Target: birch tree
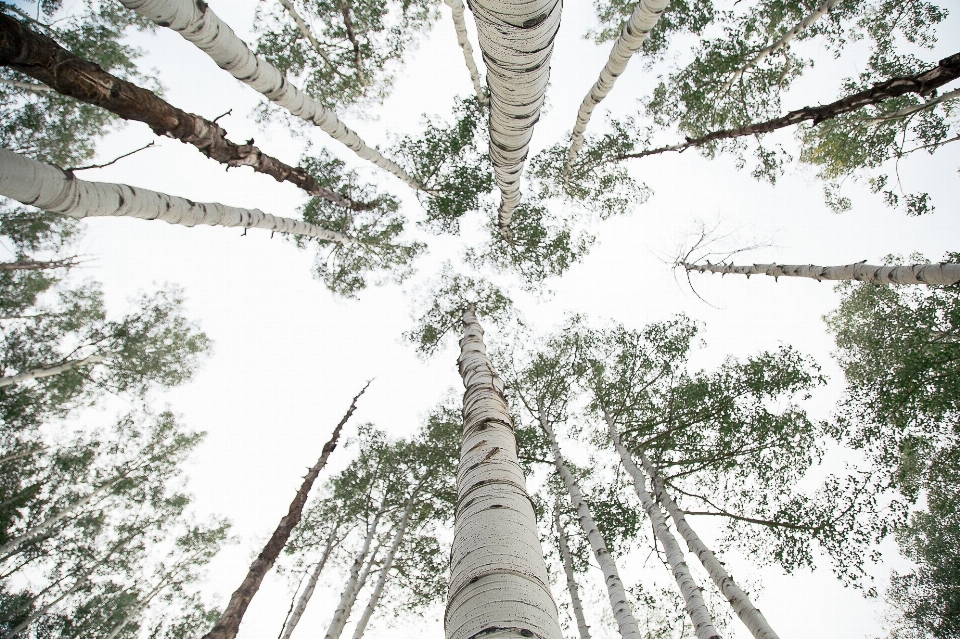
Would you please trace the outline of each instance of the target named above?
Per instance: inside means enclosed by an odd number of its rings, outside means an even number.
[[[747,266],[728,264],[694,264],[683,262],[677,264],[688,272],[712,273],[746,275],[764,275],[776,278],[783,277],[804,277],[817,280],[856,281],[878,285],[897,284],[941,286],[948,286],[960,282],[960,264],[948,262],[933,264],[890,265],[871,265],[864,262],[840,266],[836,266],[757,264]]]

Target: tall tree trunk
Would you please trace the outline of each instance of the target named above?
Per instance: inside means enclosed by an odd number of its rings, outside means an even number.
[[[429,471],[415,487],[408,498],[406,506],[400,523],[394,535],[394,539],[382,564],[377,582],[361,617],[358,621],[354,632],[353,639],[361,639],[365,631],[367,625],[375,610],[383,591],[391,569],[396,554],[404,538],[410,515],[416,502],[416,497],[429,476]]]
[[[315,480],[326,464],[330,455],[335,449],[343,427],[356,409],[356,403],[371,383],[367,382],[363,389],[354,397],[348,410],[334,430],[329,440],[324,446],[320,457],[314,466],[309,470],[289,507],[288,512],[280,521],[273,534],[259,555],[251,565],[245,578],[238,589],[234,592],[228,604],[211,630],[202,639],[233,639],[237,633],[244,614],[251,600],[258,590],[263,579],[278,557],[294,528],[299,522],[310,491]]]
[[[892,78],[876,84],[872,87],[826,105],[807,107],[793,111],[777,118],[732,129],[719,130],[697,138],[689,138],[683,143],[610,157],[609,162],[649,156],[672,151],[680,152],[688,148],[700,146],[714,141],[763,134],[809,121],[814,125],[869,106],[879,104],[888,99],[912,93],[922,96],[928,95],[938,88],[960,77],[960,52],[941,60],[937,66],[927,71],[911,76]]]
[[[415,189],[420,189],[421,185],[398,165],[367,144],[341,121],[334,112],[323,107],[320,103],[288,81],[279,69],[255,55],[230,27],[221,20],[205,2],[194,0],[120,0],[123,5],[161,26],[168,27],[202,50],[219,66],[275,103],[308,122],[316,125],[360,156],[395,175]]]
[[[0,377],[0,388],[1,388],[36,379],[40,379],[57,375],[67,371],[86,366],[97,364],[105,361],[106,357],[101,355],[92,355],[81,359],[69,361],[53,366],[34,369],[12,376]]]
[[[627,449],[623,446],[614,419],[604,408],[604,416],[611,439],[620,457],[624,467],[633,479],[635,490],[653,526],[656,537],[662,544],[666,557],[686,604],[686,609],[698,639],[719,639],[719,635],[714,626],[701,594],[701,590],[694,580],[690,572],[678,543],[669,529],[659,508],[646,488],[643,474],[636,465]]]
[[[360,582],[361,571],[365,566],[365,560],[370,552],[370,546],[375,536],[382,516],[386,509],[387,498],[385,496],[375,515],[374,519],[368,527],[367,533],[360,551],[351,567],[349,578],[341,595],[341,599],[328,628],[325,639],[338,639],[348,619],[353,603],[362,584]],[[371,557],[371,563],[375,557],[376,549]]]
[[[371,205],[357,203],[321,185],[302,168],[294,168],[262,152],[252,144],[238,145],[228,140],[224,129],[216,123],[174,107],[152,92],[120,79],[103,70],[100,66],[76,56],[45,35],[34,32],[12,17],[0,14],[0,64],[35,78],[64,95],[101,107],[126,120],[144,122],[158,135],[168,136],[194,146],[210,158],[231,167],[248,166],[279,181],[288,181],[310,194],[354,210],[365,210]]]
[[[603,573],[611,608],[620,633],[623,639],[640,639],[639,627],[632,613],[631,606],[614,560],[611,555],[574,478],[566,465],[550,422],[546,417],[542,405],[538,405],[539,422],[550,443],[556,469],[563,481],[569,495],[571,506],[577,511],[580,525],[590,544],[595,558]]]
[[[512,215],[521,198],[520,181],[534,127],[539,118],[549,77],[553,42],[560,23],[562,0],[472,0],[470,4],[477,26],[480,46],[487,69],[487,81],[490,91],[490,114],[489,118],[490,158],[494,167],[496,181],[502,195],[498,213],[498,227],[504,238],[511,240],[510,226]]]
[[[332,72],[341,75],[336,67],[329,58],[326,52],[301,16],[300,16],[291,0],[278,0],[294,21],[302,36],[308,40],[313,48],[321,57]]]
[[[172,575],[164,579],[151,590],[143,600],[135,605],[111,630],[104,639],[114,639],[139,615],[143,612],[143,611],[156,596],[172,582]]]
[[[589,628],[585,619],[582,602],[579,595],[579,589],[575,577],[571,553],[567,541],[567,537],[560,520],[559,501],[554,506],[554,523],[558,538],[558,546],[564,568],[568,590],[571,600],[571,604],[579,633],[580,639],[590,639]]]
[[[465,388],[463,403],[463,430],[460,461],[457,473],[457,500],[447,604],[444,618],[446,639],[470,639],[484,635],[487,639],[533,637],[544,639],[561,639],[557,609],[552,597],[532,502],[526,490],[524,473],[518,461],[515,429],[503,391],[505,386],[488,359],[481,329],[471,304],[462,314],[463,334],[458,365]]]
[[[47,261],[25,260],[20,260],[13,262],[6,262],[0,263],[0,272],[19,271],[49,270],[63,268],[71,268],[77,264],[75,256],[63,259]]]
[[[924,284],[938,286],[947,286],[960,283],[960,264],[950,263],[926,264],[918,264],[899,266],[881,266],[859,263],[840,266],[757,264],[740,266],[724,264],[692,264],[681,261],[678,265],[689,271],[744,275],[748,277],[752,275],[765,275],[775,277],[804,277],[819,280],[861,281],[879,285],[894,284]]]
[[[275,232],[303,235],[342,244],[357,243],[351,237],[298,220],[268,215],[257,209],[238,208],[216,203],[197,203],[187,199],[122,184],[91,182],[78,179],[58,168],[26,157],[5,148],[0,148],[0,195],[12,198],[24,204],[76,218],[99,216],[133,217],[150,220],[159,219],[172,224],[194,226],[198,224],[263,229]]]
[[[298,624],[309,602],[313,595],[320,575],[334,547],[338,527],[334,526],[328,536],[323,554],[311,573],[304,588],[284,625],[279,639],[290,639],[293,631]]]
[[[687,522],[682,511],[666,490],[662,477],[647,456],[641,452],[640,457],[641,463],[648,474],[654,487],[658,501],[663,504],[674,523],[677,530],[684,539],[690,552],[696,555],[722,594],[728,601],[735,612],[756,639],[779,639],[763,615],[753,604],[745,592],[739,587],[714,554],[701,540]]]
[[[19,624],[2,635],[1,639],[12,639],[20,634],[30,626],[33,622],[42,617],[54,606],[67,597],[75,592],[88,583],[88,579],[86,575],[77,581],[71,588],[65,591],[52,601],[44,605],[40,608],[32,613]]]
[[[625,71],[632,56],[639,51],[662,14],[669,4],[669,0],[639,0],[630,17],[624,24],[620,34],[613,46],[606,64],[602,70],[599,78],[582,102],[571,137],[571,145],[568,151],[564,177],[568,176],[576,156],[583,145],[583,136],[596,106],[608,95],[619,76]]]
[[[462,0],[444,0],[445,4],[451,8],[453,20],[459,46],[461,47],[466,65],[479,101],[483,105],[489,105],[489,98],[483,88],[478,68],[474,60],[472,47],[470,43],[464,18],[465,12],[465,6]]]

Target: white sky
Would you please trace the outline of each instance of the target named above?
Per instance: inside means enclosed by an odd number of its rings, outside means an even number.
[[[202,227],[191,229],[138,220],[92,219],[79,251],[97,258],[87,272],[104,283],[110,305],[119,311],[136,291],[169,281],[185,288],[189,313],[215,342],[215,352],[192,382],[161,397],[192,426],[210,433],[187,468],[199,513],[215,512],[230,518],[241,543],[226,549],[211,567],[206,591],[227,599],[285,510],[305,471],[364,381],[376,376],[351,425],[370,420],[397,436],[414,432],[422,416],[452,387],[461,392],[453,346],[429,363],[420,362],[398,336],[410,326],[410,294],[416,284],[463,250],[460,238],[430,238],[430,254],[419,262],[420,274],[408,284],[364,291],[359,301],[336,300],[311,274],[312,255],[264,232]],[[682,312],[705,322],[708,347],[698,354],[698,363],[710,367],[728,355],[743,356],[787,342],[818,359],[833,384],[818,395],[810,410],[826,418],[842,384],[821,319],[838,301],[829,284],[787,279],[696,276],[699,293],[716,305],[714,309],[681,288],[654,253],[669,255],[696,219],[719,220],[752,236],[775,239],[776,246],[744,257],[748,260],[832,265],[919,251],[934,259],[959,246],[958,170],[960,145],[950,145],[933,157],[915,153],[899,167],[906,191],[930,190],[937,213],[917,219],[889,209],[861,185],[849,186],[855,210],[839,216],[824,207],[820,184],[794,166],[776,187],[757,183],[728,158],[706,161],[694,152],[636,160],[630,170],[655,190],[653,198],[630,215],[600,224],[592,254],[553,285],[556,295],[545,303],[519,297],[526,318],[545,333],[571,310],[637,327]],[[296,188],[240,168],[228,171],[183,144],[163,138],[157,146],[103,170],[84,172],[83,179],[126,183],[203,201],[216,201],[292,217],[305,198]],[[169,30],[159,29],[157,35],[136,39],[147,52],[143,66],[158,69],[168,102],[210,118],[233,109],[221,122],[236,142],[253,137],[264,151],[296,165],[302,145],[277,126],[262,133],[249,115],[261,96],[219,69],[204,54]],[[757,603],[782,637],[866,637],[880,634],[881,602],[867,600],[836,582],[828,568],[784,577],[777,569],[753,569],[748,557],[727,556],[733,575],[764,586]],[[398,74],[395,90],[375,121],[343,117],[370,144],[388,145],[392,134],[416,132],[422,112],[449,118],[453,95],[468,96],[471,87],[446,6],[441,20]],[[560,139],[571,128],[579,105],[609,52],[580,38],[594,18],[586,2],[567,2],[553,57],[549,109],[537,126],[531,154]],[[832,100],[841,77],[855,75],[864,56],[839,62],[810,43],[818,64],[786,99],[787,109]],[[278,635],[289,600],[286,580],[271,574],[247,612],[240,639]],[[605,110],[628,115],[654,83],[636,59],[595,114],[588,132],[601,130]],[[316,128],[309,137],[399,196],[410,219],[421,215],[416,199],[402,182],[376,171]],[[318,592],[296,634],[301,637],[322,635],[335,605],[339,583]],[[252,0],[213,0],[212,8],[247,41],[256,3]],[[109,159],[154,138],[144,125],[131,124],[101,143],[98,158]],[[940,31],[940,47],[921,56],[930,62],[946,56],[960,39],[960,7],[948,2],[954,13]],[[409,620],[393,632],[403,636],[442,636],[439,610],[434,619]],[[645,551],[619,560],[628,584],[638,578]],[[466,240],[477,240],[481,219],[466,222]],[[893,557],[873,571],[881,577],[903,561]],[[676,56],[689,55],[689,43],[680,43]],[[335,454],[331,473],[348,460]],[[384,622],[376,619],[369,632],[380,633]],[[738,638],[750,636],[735,626]]]

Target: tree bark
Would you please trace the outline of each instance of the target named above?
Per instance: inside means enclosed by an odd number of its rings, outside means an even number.
[[[31,380],[44,378],[53,376],[84,366],[96,364],[105,361],[106,357],[101,355],[92,355],[82,359],[65,362],[58,365],[47,367],[43,367],[24,372],[13,376],[0,377],[0,388],[6,387]]]
[[[518,461],[514,426],[503,391],[505,386],[487,357],[481,328],[471,304],[462,314],[463,334],[458,365],[465,388],[463,404],[463,431],[460,461],[457,473],[457,500],[447,605],[444,620],[446,639],[471,639],[483,635],[484,639],[517,638],[561,639],[557,610],[552,595],[538,532],[534,506],[526,491],[524,473]]]
[[[394,539],[381,567],[377,582],[361,617],[358,621],[354,632],[353,639],[361,639],[365,631],[367,625],[375,610],[383,591],[396,554],[402,542],[417,495],[429,477],[429,473],[423,477],[410,494],[400,523],[394,535]]]
[[[321,57],[327,65],[330,70],[339,75],[339,71],[333,64],[326,52],[311,31],[306,23],[296,10],[294,3],[290,0],[279,0],[282,5],[294,21],[301,34],[310,42],[312,47]]]
[[[651,461],[641,451],[640,456],[641,463],[649,476],[656,492],[657,500],[663,504],[673,521],[678,532],[684,539],[690,552],[696,555],[722,594],[728,601],[735,612],[756,639],[780,639],[763,615],[753,604],[746,593],[739,587],[714,554],[701,540],[687,522],[682,511],[666,490],[663,479]]]
[[[604,408],[604,416],[611,439],[620,457],[624,467],[633,479],[635,490],[653,526],[656,537],[662,545],[667,559],[686,604],[686,609],[698,639],[719,639],[719,634],[713,624],[702,597],[700,588],[693,579],[678,543],[670,531],[659,507],[646,489],[643,475],[634,462],[628,450],[623,446],[613,418]]]
[[[960,77],[960,52],[941,60],[938,66],[913,76],[892,78],[876,84],[870,88],[826,105],[805,107],[788,113],[781,117],[737,128],[716,131],[697,138],[687,138],[686,142],[638,152],[610,157],[609,161],[618,161],[626,159],[640,158],[670,151],[681,151],[715,141],[767,133],[808,121],[815,125],[825,121],[898,96],[914,93],[924,97],[936,89]]]
[[[505,239],[511,240],[510,226],[512,215],[521,198],[520,181],[534,127],[539,118],[549,77],[553,42],[560,23],[562,0],[471,0],[470,7],[475,17],[479,36],[479,43],[487,69],[487,81],[490,91],[490,114],[489,118],[490,158],[494,167],[496,182],[502,194],[498,213],[498,229]]]
[[[314,568],[303,591],[302,591],[283,628],[279,639],[290,639],[293,631],[297,625],[314,593],[319,577],[333,549],[336,535],[338,528],[333,528],[328,536],[325,548],[320,560]]]
[[[578,629],[580,639],[590,639],[589,627],[585,619],[582,602],[579,595],[579,589],[575,579],[572,559],[565,532],[560,519],[559,502],[554,506],[554,523],[558,538],[558,546],[564,568],[567,583],[567,587],[571,600],[571,604]]]
[[[275,232],[295,234],[343,244],[358,243],[353,238],[303,221],[266,214],[258,209],[247,209],[228,206],[218,203],[197,203],[187,199],[122,184],[91,182],[78,179],[57,167],[36,161],[4,148],[0,148],[0,194],[31,206],[76,218],[99,216],[133,217],[150,220],[159,219],[176,225],[193,226],[198,224],[263,229]]]
[[[47,261],[25,260],[19,260],[15,262],[8,262],[0,263],[0,272],[19,271],[49,270],[63,268],[70,268],[77,264],[76,258],[72,257],[63,259]]]
[[[608,95],[619,76],[625,71],[632,56],[639,51],[662,14],[669,4],[669,0],[639,0],[630,17],[624,24],[620,34],[613,46],[606,64],[602,70],[599,78],[585,97],[580,107],[571,137],[571,145],[568,151],[564,177],[568,175],[577,154],[583,145],[585,130],[597,105]]]
[[[0,14],[0,64],[35,78],[62,94],[105,109],[126,120],[144,122],[158,135],[170,137],[194,146],[207,156],[230,167],[250,166],[254,171],[268,175],[281,182],[290,182],[308,193],[353,210],[367,210],[371,204],[358,203],[321,185],[302,168],[294,168],[264,153],[251,144],[239,145],[226,139],[226,131],[214,122],[174,107],[152,92],[120,79],[105,71],[100,66],[76,56],[45,35],[34,32],[12,17]]]
[[[123,5],[161,26],[170,28],[206,53],[219,66],[275,103],[308,122],[317,126],[360,156],[393,174],[415,189],[421,189],[421,185],[398,165],[370,147],[332,112],[288,81],[276,67],[256,56],[238,36],[201,0],[120,0]]]
[[[329,440],[324,446],[320,457],[314,466],[309,470],[289,507],[288,512],[281,520],[270,539],[261,552],[251,565],[245,578],[238,589],[233,593],[229,602],[218,620],[210,631],[204,635],[203,639],[233,639],[236,635],[243,617],[250,602],[258,590],[263,579],[278,557],[294,528],[299,522],[311,488],[319,473],[325,466],[330,455],[335,450],[342,429],[356,409],[356,403],[371,383],[367,382],[363,389],[354,397],[348,410],[334,430]]]
[[[918,264],[899,266],[880,266],[861,263],[839,266],[757,264],[740,266],[723,264],[690,264],[682,261],[679,265],[689,271],[744,275],[748,277],[752,275],[765,275],[775,277],[804,277],[818,280],[861,281],[879,285],[895,284],[943,286],[949,286],[960,282],[960,264],[950,263],[926,264]]]
[[[469,40],[464,18],[465,12],[465,6],[462,0],[444,0],[445,4],[451,8],[453,20],[459,46],[461,47],[466,65],[479,101],[483,105],[489,105],[489,98],[483,89],[479,71],[473,56],[473,49]]]
[[[611,608],[620,633],[623,639],[641,639],[638,623],[632,613],[631,606],[614,560],[611,555],[574,478],[566,465],[551,425],[545,415],[542,406],[538,406],[539,419],[540,425],[549,440],[554,458],[553,462],[566,487],[572,507],[577,511],[580,525],[590,544],[595,558],[603,573]]]

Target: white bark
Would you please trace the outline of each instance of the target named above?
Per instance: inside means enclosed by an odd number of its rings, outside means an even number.
[[[358,621],[354,632],[353,639],[361,639],[367,625],[375,610],[383,591],[395,557],[398,550],[403,541],[410,515],[416,502],[416,497],[427,479],[426,475],[416,486],[408,498],[406,506],[390,547],[381,567],[377,582],[361,617]]]
[[[948,92],[917,105],[913,105],[888,114],[877,117],[866,121],[865,124],[870,125],[874,125],[893,120],[900,119],[918,112],[932,107],[943,102],[960,98],[960,88],[952,91]]]
[[[465,13],[465,6],[461,0],[444,0],[445,4],[451,8],[458,43],[462,50],[466,65],[469,72],[474,89],[481,104],[488,105],[490,100],[483,89],[479,71],[473,57],[473,49],[469,40],[464,17]]]
[[[681,262],[679,265],[690,271],[745,275],[765,275],[775,277],[804,277],[819,280],[850,280],[861,281],[879,285],[893,284],[949,286],[960,282],[960,264],[952,263],[918,264],[899,266],[880,266],[861,263],[839,266],[756,264],[747,266],[704,264],[691,264]]]
[[[57,375],[66,371],[88,365],[91,365],[103,362],[106,358],[101,355],[92,355],[81,359],[70,361],[54,366],[35,369],[11,376],[0,377],[0,388],[16,384],[35,379],[39,379]]]
[[[696,555],[722,594],[728,601],[735,612],[756,639],[780,639],[760,611],[753,605],[748,596],[736,583],[710,549],[706,546],[687,522],[683,513],[671,496],[666,491],[664,483],[657,470],[648,457],[641,452],[640,457],[641,463],[649,476],[654,486],[658,500],[663,504],[673,521],[678,532],[684,539],[690,552]]]
[[[69,589],[60,594],[57,598],[41,607],[32,613],[18,625],[11,629],[0,637],[0,639],[11,639],[19,635],[31,625],[35,621],[39,618],[44,616],[50,609],[65,598],[78,590],[89,581],[86,575],[81,578]]]
[[[385,503],[382,503],[369,527],[361,549],[351,567],[347,583],[342,593],[340,601],[324,639],[338,639],[346,623],[354,601],[362,583],[360,583],[361,569],[365,569],[363,578],[369,570],[369,564],[365,564],[365,560],[370,550],[371,544],[376,534],[379,523],[385,509]]]
[[[217,65],[293,114],[319,127],[363,158],[390,172],[414,188],[419,190],[422,186],[394,162],[386,158],[375,149],[370,147],[332,112],[288,81],[276,67],[257,57],[229,26],[222,21],[205,2],[194,0],[120,0],[123,5],[161,26],[169,27],[210,56]]]
[[[172,575],[163,580],[156,586],[151,591],[147,596],[132,609],[125,616],[108,634],[104,639],[115,639],[126,626],[136,617],[140,615],[153,598],[154,598],[172,582]]]
[[[641,639],[638,623],[632,613],[630,604],[616,565],[607,548],[604,540],[573,476],[566,465],[551,425],[545,416],[542,407],[538,407],[540,425],[549,439],[554,459],[554,464],[566,487],[572,507],[577,511],[580,525],[590,544],[595,558],[603,573],[612,611],[620,633],[623,639]]]
[[[539,118],[549,77],[553,41],[559,27],[562,4],[561,0],[472,0],[470,6],[476,21],[480,46],[487,69],[487,81],[490,92],[490,114],[489,118],[490,156],[495,172],[496,183],[502,193],[498,214],[498,229],[507,240],[511,239],[509,228],[513,212],[521,200],[520,181],[534,127]]]
[[[279,0],[280,3],[289,14],[294,21],[299,31],[310,43],[313,48],[322,58],[327,65],[333,72],[338,73],[338,71],[319,42],[315,37],[306,23],[296,10],[294,3],[290,0]]]
[[[256,209],[237,208],[217,203],[198,203],[187,199],[122,184],[91,182],[78,179],[53,166],[33,160],[4,148],[0,148],[0,194],[31,206],[76,218],[99,216],[133,217],[151,220],[157,219],[184,226],[194,226],[198,224],[263,229],[275,232],[297,234],[340,243],[356,243],[353,238],[298,220],[270,215]]]
[[[582,602],[579,595],[579,589],[575,577],[571,553],[567,541],[567,537],[560,520],[558,505],[554,510],[554,522],[558,537],[558,545],[566,577],[568,591],[570,595],[571,604],[578,629],[580,639],[590,639],[589,627],[585,619]]]
[[[316,565],[310,576],[304,589],[301,593],[282,630],[280,639],[290,639],[293,631],[298,624],[307,606],[315,591],[319,577],[333,549],[337,528],[333,528],[328,536],[325,548],[320,560]]]
[[[567,161],[564,171],[564,176],[568,175],[577,154],[583,145],[583,137],[595,107],[608,95],[617,79],[625,70],[632,56],[639,51],[663,12],[669,4],[669,0],[639,0],[630,17],[624,24],[620,34],[613,46],[607,62],[598,79],[582,102],[571,137],[571,145],[568,150]]]
[[[719,639],[719,635],[714,626],[701,594],[701,589],[694,580],[685,562],[683,553],[676,539],[670,531],[659,507],[646,488],[643,474],[636,465],[627,449],[623,446],[613,418],[604,409],[604,416],[612,442],[620,456],[624,467],[633,479],[635,490],[654,528],[655,535],[663,547],[666,557],[686,604],[686,609],[698,639]]]
[[[55,90],[44,84],[28,83],[0,78],[0,84],[39,94],[46,94]]]
[[[747,62],[731,76],[721,89],[721,92],[725,92],[747,71],[756,66],[772,53],[784,47],[798,35],[835,7],[842,0],[825,0],[819,6],[785,34],[782,38],[761,50],[752,59]]]
[[[514,424],[503,395],[504,385],[489,361],[483,341],[483,332],[471,306],[462,315],[464,332],[458,366],[465,388],[463,407],[464,422],[460,462],[457,473],[457,501],[447,606],[444,619],[446,639],[470,639],[483,635],[485,639],[535,637],[541,639],[561,639],[557,610],[553,600],[537,527],[535,510],[526,490],[524,473],[518,461]]]

